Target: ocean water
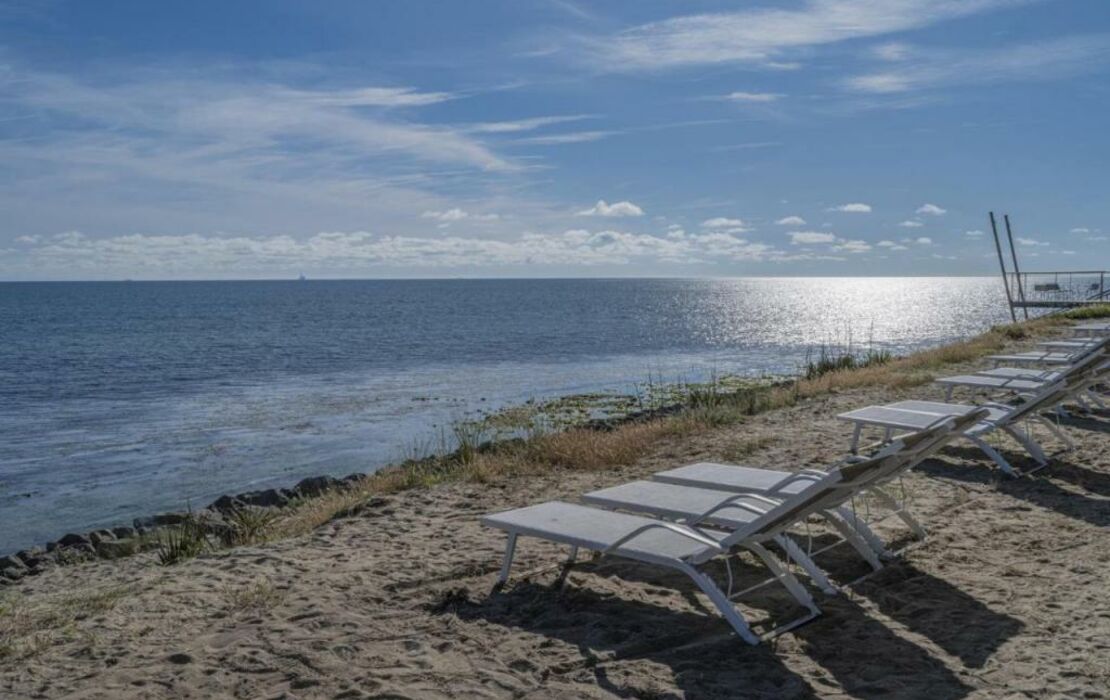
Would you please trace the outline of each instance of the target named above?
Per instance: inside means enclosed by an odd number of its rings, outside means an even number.
[[[431,442],[443,427],[480,409],[586,391],[627,391],[647,378],[696,379],[715,373],[794,373],[820,344],[848,342],[904,352],[970,335],[1008,318],[1000,282],[994,278],[762,278],[715,280],[532,280],[0,283],[0,552],[189,505],[201,508],[221,494],[292,484],[304,476],[371,471]]]

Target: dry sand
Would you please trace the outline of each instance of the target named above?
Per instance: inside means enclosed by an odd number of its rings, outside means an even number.
[[[143,557],[53,569],[9,589],[25,610],[68,598],[87,610],[57,632],[45,632],[34,654],[0,661],[1,697],[190,698],[601,698],[884,697],[941,699],[971,697],[1106,697],[1110,690],[1110,416],[1077,419],[1070,431],[1081,445],[1032,477],[1005,481],[974,449],[950,448],[906,479],[905,488],[930,537],[887,568],[835,597],[815,594],[824,616],[759,648],[743,645],[682,577],[610,560],[583,562],[560,589],[555,569],[520,577],[559,561],[557,547],[522,539],[511,587],[491,595],[504,538],[478,525],[480,514],[554,498],[572,499],[582,492],[692,461],[727,458],[757,437],[778,438],[744,458],[746,463],[790,469],[825,464],[845,454],[850,428],[831,416],[854,407],[908,397],[941,397],[934,386],[900,392],[849,391],[753,418],[744,425],[667,443],[639,464],[618,471],[549,475],[492,485],[458,484],[393,496],[361,515],[336,521],[305,537],[210,555],[166,569]],[[750,619],[797,612],[770,586],[744,601]],[[819,559],[841,583],[867,572],[866,567],[842,546]],[[755,581],[765,573],[756,566],[741,566],[743,578]],[[95,593],[118,598],[113,604],[94,605]],[[1029,466],[1009,444],[1016,464]]]

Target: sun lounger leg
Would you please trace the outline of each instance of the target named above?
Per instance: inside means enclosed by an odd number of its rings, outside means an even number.
[[[1076,446],[1073,440],[1057,426],[1048,419],[1038,415],[1037,420],[1043,424],[1050,432],[1067,445],[1068,449],[1075,449]]]
[[[1087,399],[1091,401],[1102,410],[1107,410],[1107,405],[1097,394],[1093,389],[1087,389],[1085,393]]]
[[[688,575],[710,600],[742,640],[751,645],[758,645],[760,641],[759,637],[754,634],[746,621],[727,597],[717,586],[708,575],[688,565],[682,565],[681,570]]]
[[[857,422],[855,425],[852,436],[850,450],[852,454],[857,454],[863,424]]]
[[[835,511],[823,511],[824,517],[837,531],[844,540],[876,571],[883,567],[878,555],[886,551],[876,552],[875,548],[866,540],[859,533],[851,524]]]
[[[1030,433],[1023,433],[1010,426],[1005,426],[1003,430],[1021,444],[1032,457],[1041,465],[1047,464],[1048,460],[1043,450]]]
[[[498,585],[504,584],[508,579],[515,550],[517,534],[509,532],[503,562],[498,581]]]
[[[995,462],[1006,475],[1013,477],[1019,476],[1015,469],[998,452],[985,441],[979,437],[965,434],[964,437],[971,441],[985,453],[991,460]]]
[[[775,542],[782,548],[789,558],[794,560],[807,574],[816,586],[824,593],[828,595],[834,595],[838,593],[837,588],[831,583],[826,575],[816,564],[809,555],[804,552],[798,544],[787,535],[779,535],[775,537]]]
[[[820,612],[814,600],[798,580],[771,552],[761,545],[753,542],[748,542],[743,545],[759,556],[775,576],[799,603],[816,615]]]
[[[908,511],[905,507],[894,498],[878,487],[872,487],[869,491],[874,495],[881,505],[890,509],[906,524],[918,539],[925,539],[927,533],[923,527]]]
[[[845,538],[876,570],[882,566],[879,560],[875,555],[879,557],[889,557],[893,556],[886,548],[885,544],[862,519],[858,518],[851,509],[844,507],[839,507],[834,511],[836,517],[830,518],[830,522],[838,529]],[[870,549],[870,555],[866,553]]]

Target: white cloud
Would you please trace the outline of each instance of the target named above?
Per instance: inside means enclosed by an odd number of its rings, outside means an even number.
[[[465,219],[470,215],[465,211],[458,208],[453,208],[445,211],[426,211],[421,214],[422,218],[434,219],[441,222],[453,222]]]
[[[848,78],[843,84],[848,90],[867,93],[895,93],[951,86],[1004,82],[1054,79],[1091,71],[1110,58],[1110,34],[1091,34],[1052,39],[999,49],[949,49],[913,50],[898,67]]]
[[[788,216],[777,220],[775,223],[781,226],[802,226],[806,224],[806,222],[802,217],[794,215],[796,216]]]
[[[924,204],[916,210],[916,214],[923,215],[940,216],[945,214],[948,211],[934,204],[927,203]]]
[[[791,239],[792,245],[808,245],[833,243],[838,239],[835,235],[830,233],[810,231],[801,231],[799,232],[790,232],[787,234]]]
[[[984,232],[980,230],[969,230],[965,231],[964,235],[968,237],[978,238],[983,236]]]
[[[728,101],[740,103],[768,103],[777,101],[786,95],[778,93],[754,92],[736,91],[725,96],[724,99]]]
[[[1070,233],[1075,234],[1085,234],[1090,233],[1090,229],[1085,227],[1078,227],[1070,229]]]
[[[896,242],[888,240],[882,240],[877,243],[877,246],[881,247],[886,248],[893,251],[904,250],[908,250],[907,247]]]
[[[867,252],[871,250],[872,246],[864,240],[850,240],[840,239],[837,245],[833,246],[833,250],[855,254],[859,254]]]
[[[747,230],[747,225],[743,220],[736,218],[717,217],[705,220],[701,224],[702,227],[712,229],[734,229]]]
[[[792,63],[781,59],[786,50],[820,45],[917,29],[950,19],[1017,4],[1016,0],[828,0],[807,0],[796,8],[784,9],[766,7],[719,13],[687,15],[641,25],[612,36],[586,39],[586,52],[593,62],[608,70],[625,71],[668,68],[688,65],[742,62],[784,67]]]
[[[913,220],[906,220],[899,223],[898,226],[905,228],[919,228],[924,226],[924,223],[919,221]]]
[[[55,235],[24,254],[33,269],[63,269],[98,277],[138,276],[163,277],[214,270],[225,275],[293,274],[314,269],[351,271],[381,268],[430,269],[518,266],[523,265],[619,265],[642,261],[668,262],[681,264],[756,261],[773,262],[799,258],[774,247],[721,232],[657,236],[608,230],[594,232],[578,229],[555,233],[524,233],[512,239],[445,237],[389,236],[365,232],[323,232],[303,239],[284,235],[273,236],[131,235],[95,238],[77,232]]]
[[[927,237],[919,237],[914,240],[914,242],[920,245],[931,245],[933,242],[931,238]]]
[[[1037,246],[1049,246],[1050,243],[1030,238],[1019,237],[1015,239],[1019,245],[1032,247]]]
[[[643,216],[644,212],[640,207],[628,201],[621,201],[610,204],[603,200],[599,200],[595,206],[577,213],[578,216],[621,217],[638,217]]]
[[[871,213],[873,208],[869,205],[864,203],[847,203],[829,208],[828,211],[833,211],[849,213]]]

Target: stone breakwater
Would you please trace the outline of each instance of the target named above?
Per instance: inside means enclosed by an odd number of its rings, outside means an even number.
[[[356,473],[340,479],[328,476],[307,477],[290,489],[270,489],[222,496],[200,511],[166,513],[134,519],[131,525],[100,529],[81,534],[70,533],[41,547],[32,547],[0,558],[0,586],[38,574],[50,568],[95,559],[118,559],[159,547],[159,532],[182,525],[190,518],[202,525],[206,532],[218,536],[231,528],[227,518],[237,511],[245,509],[279,509],[316,497],[333,490],[349,488],[366,478],[365,474]]]

